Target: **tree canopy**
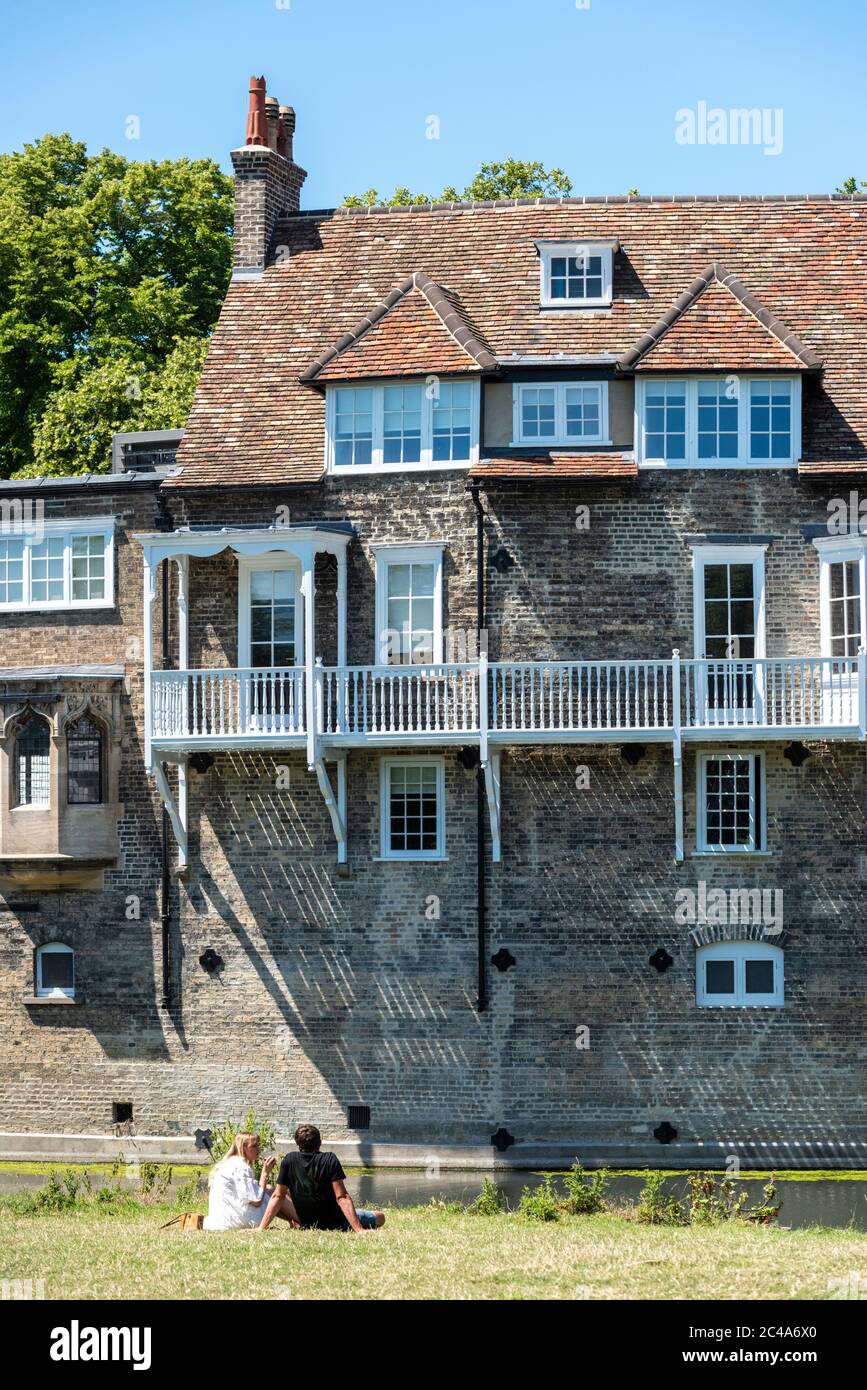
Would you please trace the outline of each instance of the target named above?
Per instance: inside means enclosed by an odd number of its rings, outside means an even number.
[[[432,202],[487,201],[506,198],[569,196],[573,187],[567,175],[559,167],[547,171],[540,161],[525,162],[509,158],[502,162],[483,163],[471,181],[460,194],[453,186],[446,187],[438,198],[422,193],[413,193],[406,187],[396,188],[391,198],[381,198],[376,188],[359,195],[350,195],[345,198],[343,206],[354,207],[383,205],[396,206],[420,205]]]
[[[14,154],[0,155],[0,477],[104,471],[109,465],[111,435],[115,430],[176,427],[184,424],[207,345],[227,286],[231,266],[232,182],[212,160],[135,162],[107,150],[90,157],[84,145],[66,134],[46,136]]]

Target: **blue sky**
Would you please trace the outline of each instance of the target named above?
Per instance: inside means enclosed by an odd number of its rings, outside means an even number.
[[[863,0],[729,0],[716,4],[676,0],[567,0],[243,0],[2,0],[0,149],[12,151],[48,130],[68,130],[92,149],[108,146],[136,159],[212,156],[228,168],[228,150],[243,143],[248,76],[265,72],[270,92],[297,110],[296,158],[309,171],[304,206],[327,207],[371,186],[389,193],[399,183],[437,195],[448,182],[462,188],[483,159],[534,158],[565,168],[578,193],[706,193],[829,192],[849,173],[867,180],[867,83],[863,80],[867,11]],[[783,112],[782,153],[767,156],[761,144],[682,144],[675,139],[678,110],[696,111],[701,101],[710,109],[757,108]],[[128,116],[140,119],[140,139],[126,138]],[[439,139],[425,138],[431,115],[439,119]]]

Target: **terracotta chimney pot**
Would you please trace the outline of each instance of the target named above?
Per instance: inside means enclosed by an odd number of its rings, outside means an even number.
[[[267,131],[266,104],[266,81],[264,76],[258,77],[252,76],[250,80],[249,95],[249,108],[247,120],[246,145],[268,146]]]

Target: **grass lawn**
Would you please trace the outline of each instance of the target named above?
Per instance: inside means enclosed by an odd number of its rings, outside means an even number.
[[[46,1299],[243,1299],[247,1298],[398,1299],[828,1299],[830,1280],[847,1280],[852,1270],[867,1278],[867,1235],[828,1229],[788,1231],[735,1222],[711,1227],[664,1228],[643,1226],[615,1215],[566,1217],[555,1223],[534,1223],[511,1216],[481,1217],[426,1208],[391,1209],[383,1232],[362,1236],[292,1231],[283,1225],[267,1232],[191,1233],[158,1229],[171,1213],[163,1208],[107,1215],[76,1211],[38,1216],[17,1214],[0,1206],[0,1279],[42,1279]]]

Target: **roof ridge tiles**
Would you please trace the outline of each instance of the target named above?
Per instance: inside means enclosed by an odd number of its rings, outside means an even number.
[[[339,206],[286,212],[279,221],[287,221],[311,218],[388,216],[448,211],[509,210],[514,208],[630,204],[655,205],[664,203],[691,204],[728,204],[759,203],[763,204],[830,203],[857,205],[867,203],[867,193],[804,193],[755,194],[614,194],[576,195],[522,199],[473,200],[448,202],[436,201],[410,205],[380,204],[357,206]]]

